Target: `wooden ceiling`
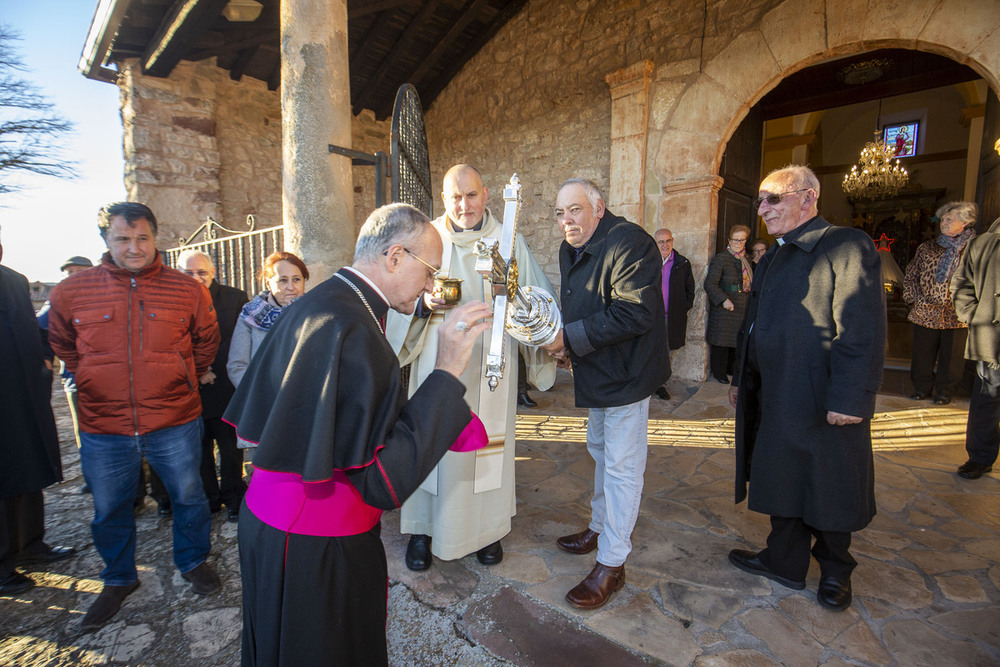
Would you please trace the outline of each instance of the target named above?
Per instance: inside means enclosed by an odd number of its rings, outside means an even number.
[[[905,94],[975,80],[981,78],[973,69],[945,57],[922,51],[897,49],[882,49],[826,62],[799,71],[789,76],[760,100],[758,106],[765,120],[783,117]]]
[[[528,0],[347,0],[351,99],[354,114],[370,108],[380,120],[391,115],[397,88],[404,83],[414,83],[426,110],[467,61],[519,11]],[[100,65],[125,58],[140,58],[147,75],[167,77],[181,60],[200,60],[213,57],[237,81],[245,76],[263,80],[272,91],[280,85],[279,0],[259,0],[264,6],[259,18],[249,23],[230,22],[221,13],[229,0],[103,0],[98,12],[106,4],[109,18],[103,31],[106,48],[101,47],[99,34],[95,40],[95,62],[85,74],[100,79]]]

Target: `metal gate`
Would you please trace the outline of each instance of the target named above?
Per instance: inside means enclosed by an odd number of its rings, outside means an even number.
[[[393,202],[404,202],[412,205],[433,219],[433,199],[427,142],[421,104],[415,87],[411,84],[403,84],[398,90],[394,108],[391,129],[391,198]]]

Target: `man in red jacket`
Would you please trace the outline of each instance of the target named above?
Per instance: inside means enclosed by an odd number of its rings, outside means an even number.
[[[117,203],[104,207],[99,214],[99,228],[108,248],[97,268],[66,278],[51,293],[50,344],[77,380],[82,471],[93,494],[96,515],[91,525],[95,546],[105,562],[103,590],[82,621],[81,630],[99,628],[116,614],[124,598],[139,586],[135,557],[136,528],[132,508],[136,481],[143,456],[163,480],[173,505],[174,562],[195,593],[205,595],[219,591],[220,581],[206,559],[210,549],[210,510],[199,477],[202,429],[199,380],[209,369],[221,339],[209,291],[193,279],[164,265],[155,246],[157,227],[153,211],[139,203]]]

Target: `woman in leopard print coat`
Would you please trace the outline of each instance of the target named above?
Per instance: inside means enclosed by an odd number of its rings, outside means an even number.
[[[908,318],[913,324],[913,354],[911,364],[911,378],[914,388],[913,400],[921,400],[932,397],[936,405],[948,404],[962,378],[964,366],[964,351],[967,332],[966,324],[958,320],[952,301],[949,284],[967,244],[975,235],[974,227],[978,211],[975,202],[950,202],[937,210],[936,217],[940,219],[941,231],[938,237],[920,245],[907,268],[904,281],[904,300],[912,306]]]

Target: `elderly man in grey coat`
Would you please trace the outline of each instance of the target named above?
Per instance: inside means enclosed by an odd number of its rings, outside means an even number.
[[[814,172],[803,166],[789,166],[769,174],[759,187],[758,212],[777,241],[762,258],[754,275],[746,317],[738,341],[739,359],[729,395],[737,413],[736,438],[736,503],[746,497],[749,481],[749,509],[770,515],[771,527],[766,548],[759,552],[737,549],[730,552],[729,561],[739,569],[771,579],[793,589],[804,589],[811,553],[821,566],[817,600],[826,609],[845,610],[852,602],[851,574],[857,563],[849,552],[852,533],[865,527],[875,515],[873,459],[870,426],[882,373],[885,336],[885,307],[878,254],[872,240],[861,230],[832,226],[816,213],[820,187]]]

